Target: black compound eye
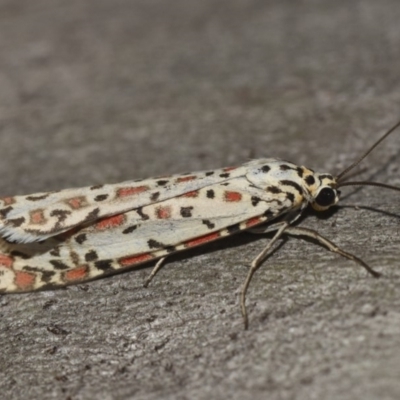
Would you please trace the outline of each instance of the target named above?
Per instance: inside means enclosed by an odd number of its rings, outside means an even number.
[[[315,200],[316,203],[320,206],[326,207],[334,203],[336,196],[336,195],[335,191],[331,188],[323,188],[319,193]]]

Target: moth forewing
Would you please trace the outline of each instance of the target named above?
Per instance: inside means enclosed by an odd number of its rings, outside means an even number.
[[[40,193],[23,196],[8,196],[0,199],[0,233],[4,238],[8,238],[14,241],[28,243],[49,238],[83,225],[93,223],[101,218],[118,214],[122,214],[128,211],[169,199],[218,183],[222,183],[245,175],[247,171],[244,166],[236,168],[226,168],[189,174],[183,174],[140,180],[128,181],[116,184],[95,185],[89,187],[66,189],[56,192]]]

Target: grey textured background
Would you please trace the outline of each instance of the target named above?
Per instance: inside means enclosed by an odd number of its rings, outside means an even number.
[[[21,194],[239,164],[253,157],[278,156],[322,171],[335,172],[344,167],[400,117],[400,3],[395,0],[332,1],[190,0],[0,0],[0,165],[2,194]],[[63,290],[0,297],[0,397],[6,399],[342,399],[398,399],[400,391],[400,334],[399,195],[393,192],[365,188],[350,194],[342,203],[367,205],[383,212],[343,207],[322,219],[312,214],[303,221],[384,273],[380,281],[369,277],[361,268],[309,242],[290,238],[256,275],[249,292],[250,329],[244,332],[238,306],[237,291],[247,272],[245,265],[264,247],[266,238],[243,234],[173,258],[147,290],[141,286],[149,267]],[[398,131],[368,158],[365,177],[400,185],[399,158],[400,140]]]

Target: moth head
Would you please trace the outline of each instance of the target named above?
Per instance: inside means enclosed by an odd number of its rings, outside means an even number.
[[[372,186],[399,191],[400,191],[400,188],[380,182],[364,181],[349,181],[347,180],[349,173],[363,161],[374,149],[394,131],[400,126],[400,121],[393,126],[377,141],[354,162],[335,177],[328,174],[314,174],[312,179],[308,177],[304,180],[309,184],[315,178],[315,185],[308,185],[309,192],[311,196],[311,200],[310,201],[313,208],[318,211],[322,211],[328,209],[339,201],[340,192],[338,188],[346,186]],[[307,178],[310,180],[307,182]]]
[[[337,204],[340,196],[340,192],[337,188],[337,184],[336,180],[332,175],[328,174],[323,174],[313,173],[314,184],[311,186],[309,186],[309,191],[311,198],[310,203],[313,208],[317,211],[324,211]],[[308,178],[308,181],[312,181],[312,179]]]

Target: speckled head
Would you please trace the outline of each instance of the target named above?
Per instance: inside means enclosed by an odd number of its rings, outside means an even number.
[[[354,162],[335,177],[329,174],[317,173],[304,167],[300,167],[303,169],[303,177],[306,189],[308,191],[309,197],[308,201],[315,210],[319,211],[323,211],[338,203],[340,195],[340,190],[337,189],[344,186],[375,186],[400,191],[400,188],[378,182],[364,181],[346,181],[346,175],[358,165],[385,139],[395,130],[400,126],[400,120],[391,128],[363,154]]]
[[[306,188],[309,194],[309,201],[312,207],[317,211],[324,211],[337,204],[340,196],[340,192],[337,188],[337,182],[336,178],[329,174],[323,173],[317,173],[302,167],[304,170],[304,180]]]

